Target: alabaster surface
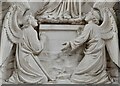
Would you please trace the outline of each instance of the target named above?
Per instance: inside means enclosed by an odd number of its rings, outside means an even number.
[[[6,0],[0,3],[1,8],[0,9],[0,28],[1,26],[0,33],[0,79],[2,84],[118,84],[119,80],[119,71],[120,67],[119,60],[120,62],[119,39],[119,30],[120,26],[119,17],[120,11],[119,7],[119,3],[117,0],[112,2],[107,1],[99,2],[95,0],[91,2],[85,1],[70,0],[50,1],[42,0],[37,2],[30,0],[26,0],[17,2],[13,1]]]

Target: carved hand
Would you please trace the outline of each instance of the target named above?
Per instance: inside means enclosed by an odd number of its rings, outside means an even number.
[[[63,52],[65,52],[65,53],[70,51],[71,49],[70,44],[71,43],[67,42],[62,44],[63,46],[64,47],[60,50]]]

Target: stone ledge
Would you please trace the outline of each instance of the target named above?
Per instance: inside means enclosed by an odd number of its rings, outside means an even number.
[[[79,28],[83,28],[85,26],[83,25],[75,25],[61,24],[40,24],[39,29],[43,31],[45,30],[46,31],[75,31],[79,29]]]

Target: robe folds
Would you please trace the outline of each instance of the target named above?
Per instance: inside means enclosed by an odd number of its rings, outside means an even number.
[[[72,19],[70,18],[75,19],[82,17],[81,16],[81,0],[58,0],[60,1],[56,0],[53,2],[54,1],[50,2],[49,3],[49,4],[44,6],[44,7],[43,11],[40,12],[44,12],[40,14],[43,14],[39,16],[42,18],[55,19]]]
[[[86,25],[81,35],[76,38],[75,40],[71,41],[70,40],[70,44],[72,49],[73,50],[77,48],[83,44],[86,43],[85,46],[86,46],[84,50],[84,53],[85,55],[74,71],[71,77],[71,81],[74,83],[80,83],[87,84],[85,83],[92,84],[90,83],[95,84],[106,83],[110,82],[110,79],[108,74],[106,70],[106,63],[105,46],[105,42],[106,41],[102,40],[100,32],[100,27],[97,25],[93,23],[90,23]]]
[[[46,76],[39,66],[40,63],[41,65],[40,61],[39,63],[38,54],[42,51],[44,47],[44,44],[42,40],[43,39],[39,40],[38,41],[37,32],[31,27],[27,28],[24,28],[23,33],[22,41],[16,45],[16,49],[15,64],[14,63],[15,70],[12,75],[9,79],[9,82],[18,84],[19,83],[46,83],[48,80]],[[36,58],[37,62],[35,60]]]

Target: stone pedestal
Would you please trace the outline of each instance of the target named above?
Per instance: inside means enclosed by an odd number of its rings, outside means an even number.
[[[56,78],[65,79],[69,78],[71,73],[72,73],[74,69],[77,65],[79,61],[82,56],[83,55],[77,54],[76,53],[71,56],[68,55],[61,52],[61,50],[63,46],[62,44],[66,42],[74,39],[80,31],[81,29],[82,31],[83,26],[79,25],[69,25],[49,24],[51,25],[47,24],[41,24],[39,28],[40,30],[40,32],[44,32],[46,34],[47,38],[46,46],[42,53],[41,55],[40,53],[40,59],[44,67],[48,72],[51,76],[51,77],[55,79]]]

